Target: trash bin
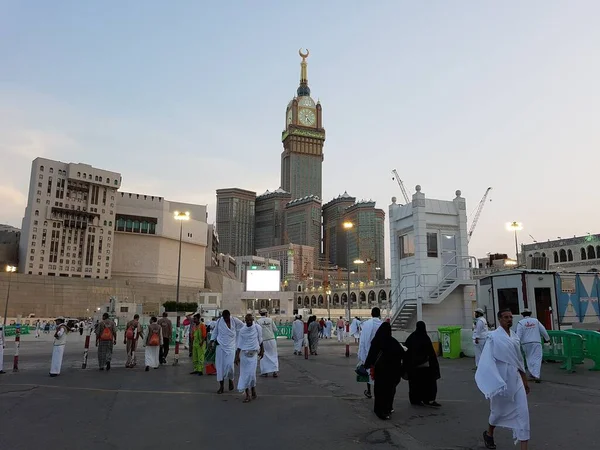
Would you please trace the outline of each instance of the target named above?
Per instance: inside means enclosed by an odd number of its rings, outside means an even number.
[[[461,350],[461,326],[450,326],[446,327],[441,327],[437,329],[440,334],[440,338],[442,350],[442,354],[443,358],[454,359],[460,358]]]

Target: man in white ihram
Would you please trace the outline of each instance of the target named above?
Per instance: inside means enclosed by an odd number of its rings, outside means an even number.
[[[475,359],[475,367],[477,367],[486,342],[486,340],[488,333],[488,326],[487,321],[484,316],[484,310],[478,307],[475,311],[475,318],[476,316],[475,326],[473,332],[473,336]]]
[[[256,322],[262,329],[262,336],[264,352],[264,356],[260,361],[260,367],[261,375],[267,378],[269,374],[273,374],[274,378],[278,377],[278,372],[279,368],[278,361],[278,353],[276,337],[277,328],[272,318],[267,317],[267,310],[263,308],[260,312],[261,317]]]
[[[488,422],[488,430],[483,432],[483,437],[486,448],[495,450],[494,433],[496,426],[512,429],[514,439],[521,442],[521,450],[527,450],[530,437],[530,423],[527,396],[530,391],[526,375],[518,337],[511,329],[513,322],[513,316],[509,309],[499,311],[497,315],[500,326],[494,331],[489,334],[475,376],[475,380],[478,388],[490,402],[490,414]]]
[[[235,364],[240,366],[240,374],[238,382],[238,390],[245,393],[244,403],[248,403],[253,399],[257,399],[256,388],[256,377],[257,363],[258,359],[262,359],[264,352],[262,333],[260,325],[254,323],[254,319],[251,313],[245,316],[245,326],[238,331],[237,348],[235,358]]]
[[[294,355],[301,355],[302,351],[302,347],[304,338],[304,324],[302,320],[302,315],[297,315],[292,325],[292,338],[294,346]]]
[[[380,309],[377,307],[373,307],[371,313],[371,318],[362,323],[361,338],[359,342],[358,359],[360,364],[364,364],[368,356],[372,341],[382,323]],[[371,387],[374,381],[370,376],[367,384],[367,388],[364,392],[364,395],[368,398],[372,398]]]
[[[527,369],[536,383],[541,383],[541,366],[543,357],[543,353],[541,341],[543,336],[545,342],[549,342],[550,338],[544,326],[540,323],[538,319],[531,317],[531,311],[525,308],[522,312],[523,319],[517,325],[517,329],[516,333],[520,341],[524,352],[527,365]]]
[[[244,325],[242,321],[235,317],[232,317],[229,310],[222,311],[222,317],[218,320],[214,330],[211,334],[211,345],[216,345],[215,363],[217,374],[217,380],[220,385],[217,394],[223,394],[224,390],[224,382],[227,377],[229,383],[229,389],[231,392],[234,388],[233,380],[234,378],[234,362],[237,345],[237,334]]]

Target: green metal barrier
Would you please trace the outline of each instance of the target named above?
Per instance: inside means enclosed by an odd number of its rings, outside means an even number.
[[[278,330],[276,336],[277,337],[285,336],[288,340],[292,338],[292,326],[290,325],[281,325],[277,327]]]
[[[581,336],[583,339],[583,351],[584,357],[593,361],[595,365],[589,370],[594,371],[600,371],[600,332],[590,330],[576,329],[572,329],[567,332]]]
[[[15,336],[16,334],[16,326],[14,325],[7,325],[5,331],[5,335],[6,337]],[[20,333],[21,335],[30,334],[30,331],[29,326],[25,326],[23,325],[19,328],[21,328]]]
[[[583,338],[576,334],[565,331],[559,331],[549,330],[550,346],[543,346],[543,361],[559,361],[564,362],[560,369],[564,369],[571,373],[575,371],[575,365],[583,363],[584,355],[584,351]]]

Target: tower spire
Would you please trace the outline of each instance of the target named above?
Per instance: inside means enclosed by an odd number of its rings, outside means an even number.
[[[310,96],[310,88],[308,87],[307,66],[306,58],[308,57],[310,53],[308,49],[306,49],[306,53],[302,53],[302,49],[299,49],[299,54],[302,59],[301,63],[301,67],[300,86],[298,87],[297,94],[299,96]]]

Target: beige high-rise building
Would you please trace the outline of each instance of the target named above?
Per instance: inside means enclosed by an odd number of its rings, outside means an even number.
[[[290,243],[309,246],[315,249],[315,258],[318,258],[321,251],[321,200],[315,196],[308,196],[290,202],[286,205],[285,214],[285,228],[286,234],[285,239],[286,243]]]
[[[256,197],[255,208],[255,248],[257,249],[281,245],[285,242],[284,218],[286,205],[291,201],[291,195],[280,188],[272,192],[267,191],[263,195]]]
[[[96,168],[86,164],[76,163],[65,163],[37,157],[32,164],[28,201],[24,216],[19,248],[19,272],[34,275],[42,275],[68,277],[100,278],[105,279],[111,278],[111,271],[113,236],[116,208],[116,193],[121,184],[121,174]]]
[[[157,196],[119,192],[117,198],[116,222],[114,232],[115,243],[112,272],[113,277],[151,283],[175,285],[177,280],[178,258],[180,230],[182,240],[181,263],[181,285],[203,288],[204,284],[208,231],[206,206],[169,201]],[[189,220],[183,221],[174,220],[175,211],[182,212],[189,212]]]

